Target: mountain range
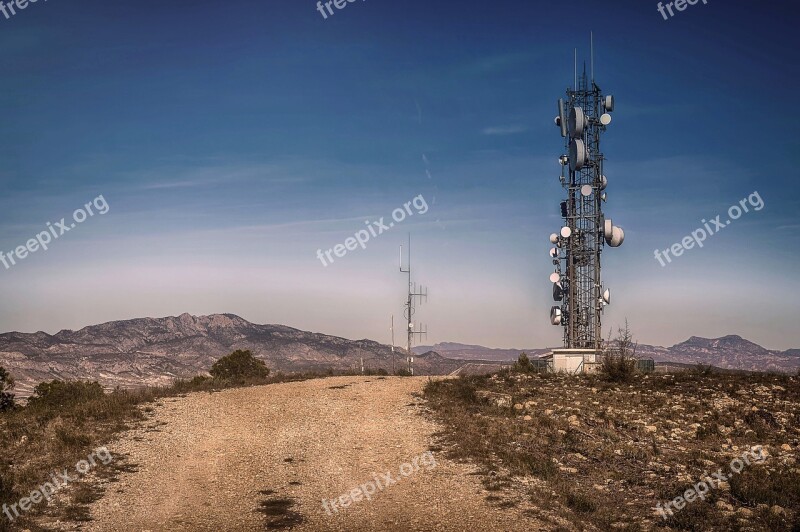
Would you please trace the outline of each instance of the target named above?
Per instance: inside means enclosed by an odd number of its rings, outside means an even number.
[[[27,397],[37,382],[55,379],[94,379],[106,386],[128,388],[149,385],[164,385],[176,378],[185,378],[206,373],[217,359],[238,349],[250,350],[255,356],[265,361],[272,371],[359,371],[362,363],[366,369],[393,369],[392,347],[369,340],[354,340],[303,331],[282,325],[257,325],[232,314],[218,314],[198,317],[185,313],[176,317],[132,319],[85,327],[77,331],[63,330],[53,335],[44,332],[30,333],[15,332],[0,334],[0,364],[8,369],[17,382],[16,395]],[[434,352],[415,356],[414,367],[417,374],[444,374],[456,370],[463,363],[443,358]],[[405,354],[397,348],[394,359],[397,369],[405,365]]]
[[[736,370],[759,371],[794,372],[800,369],[800,349],[791,349],[784,351],[769,350],[738,335],[731,335],[713,339],[693,336],[684,342],[668,347],[638,344],[636,350],[636,357],[653,359],[657,362],[671,362],[685,364],[701,364]],[[434,351],[447,358],[453,359],[490,360],[499,362],[516,360],[520,353],[525,352],[533,359],[546,353],[551,349],[536,348],[526,349],[497,349],[449,342],[411,348],[415,353]]]
[[[17,382],[16,394],[21,397],[27,397],[37,382],[55,379],[94,379],[105,386],[129,388],[150,385],[164,385],[176,378],[186,378],[206,373],[217,359],[237,349],[246,349],[266,362],[272,371],[359,371],[362,365],[368,370],[401,368],[405,365],[404,350],[386,345],[370,340],[353,340],[300,330],[282,325],[258,325],[233,314],[196,316],[185,313],[176,317],[131,319],[88,326],[76,331],[64,330],[52,335],[44,332],[28,333],[13,332],[0,334],[0,364],[9,370]],[[771,351],[736,335],[715,339],[693,338],[669,348],[639,344],[636,354],[644,358],[688,364],[707,364],[730,369],[793,372],[800,368],[800,349]],[[535,358],[549,351],[545,348],[521,349],[498,349],[455,343],[442,343],[431,346],[414,347],[414,374],[442,375],[468,368],[469,373],[498,368],[500,363],[514,361],[522,351]]]

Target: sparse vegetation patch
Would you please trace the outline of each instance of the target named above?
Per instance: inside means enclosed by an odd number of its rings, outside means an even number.
[[[439,436],[438,443],[449,457],[478,465],[490,500],[500,507],[519,506],[525,514],[565,529],[742,530],[800,530],[800,378],[786,375],[691,372],[669,375],[633,373],[624,379],[609,379],[607,375],[581,376],[527,373],[522,363],[516,366],[519,372],[507,371],[491,376],[474,376],[428,382],[425,393],[434,414],[446,428]],[[657,504],[681,497],[706,474],[728,469],[732,461],[756,446],[763,446],[765,460],[754,461],[707,493],[704,499],[696,498],[666,519],[658,514]]]

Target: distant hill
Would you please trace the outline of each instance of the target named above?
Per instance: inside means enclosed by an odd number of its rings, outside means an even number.
[[[800,366],[800,349],[793,349],[785,351],[769,350],[738,335],[730,335],[719,338],[711,339],[693,336],[686,341],[675,345],[667,349],[649,346],[641,346],[641,351],[657,361],[667,361],[696,364],[706,364],[728,369],[735,369],[753,371],[766,371],[795,372]]]
[[[429,346],[418,346],[411,349],[416,353],[423,353],[427,351],[434,351],[441,354],[447,358],[461,360],[474,360],[497,361],[507,362],[517,360],[520,353],[524,352],[533,357],[537,357],[550,351],[544,348],[522,349],[502,349],[490,348],[478,345],[472,345],[449,342],[444,342]]]
[[[186,378],[207,372],[217,359],[237,349],[247,349],[266,362],[270,369],[285,372],[332,369],[336,371],[360,370],[362,357],[366,368],[392,370],[392,347],[369,340],[354,340],[304,331],[281,325],[257,325],[232,314],[197,316],[183,314],[176,317],[132,319],[85,327],[77,331],[63,330],[53,335],[42,332],[32,333],[15,332],[0,334],[0,364],[7,368],[17,381],[16,394],[21,397],[26,397],[37,382],[55,379],[95,379],[105,386],[135,387],[166,384],[176,377]],[[464,364],[433,352],[415,356],[414,369],[416,374],[448,374]],[[404,367],[405,353],[397,350],[395,361],[397,369]]]
[[[686,341],[670,347],[665,347],[642,344],[637,345],[637,356],[644,358],[651,358],[658,362],[672,362],[695,365],[699,364],[712,365],[721,368],[754,371],[796,372],[800,366],[800,349],[792,349],[785,351],[772,351],[734,334],[720,338],[710,339],[693,336]],[[540,348],[518,349],[496,349],[481,346],[446,342],[430,346],[419,346],[412,349],[416,352],[434,350],[447,358],[498,361],[515,361],[522,351],[533,358],[547,353],[549,349]]]
[[[38,382],[55,379],[84,379],[97,380],[106,387],[120,386],[125,388],[166,384],[176,377],[184,378],[205,373],[217,359],[237,349],[247,349],[266,362],[273,371],[359,371],[362,358],[366,368],[392,370],[392,347],[370,340],[354,340],[304,331],[281,325],[258,325],[232,314],[202,316],[182,315],[175,317],[130,319],[85,327],[77,331],[63,330],[55,334],[15,332],[0,334],[0,364],[8,369],[17,380],[17,396],[26,397]],[[639,344],[637,353],[644,358],[687,364],[708,364],[728,369],[795,372],[800,366],[800,348],[782,352],[771,351],[737,336],[726,336],[718,339],[693,338],[669,348]],[[547,348],[517,349],[498,349],[449,342],[412,348],[415,354],[414,369],[417,375],[470,374],[496,370],[503,363],[515,361],[523,350],[533,358],[549,352]],[[405,366],[405,352],[396,347],[394,364],[397,369]]]

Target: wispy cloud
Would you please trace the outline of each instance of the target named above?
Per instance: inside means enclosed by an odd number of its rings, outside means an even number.
[[[514,52],[502,53],[487,55],[458,68],[465,73],[479,76],[483,76],[515,69],[527,65],[531,64],[540,57],[540,53],[526,52]]]
[[[141,175],[141,179],[145,183],[139,188],[146,190],[188,188],[211,186],[225,183],[245,181],[256,179],[274,184],[294,183],[308,181],[307,177],[297,175],[275,165],[265,164],[257,164],[253,165],[239,165],[194,167],[190,166],[154,168]]]
[[[509,125],[507,126],[500,126],[488,127],[483,130],[483,135],[509,135],[522,133],[527,131],[529,129],[527,127],[520,125]]]

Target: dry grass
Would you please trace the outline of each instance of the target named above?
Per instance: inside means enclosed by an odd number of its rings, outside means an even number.
[[[783,530],[800,530],[800,471],[797,460],[800,447],[800,378],[783,375],[686,373],[677,375],[635,375],[629,383],[612,383],[597,377],[516,374],[507,372],[496,375],[429,382],[425,393],[436,415],[447,426],[440,443],[451,457],[479,464],[493,502],[501,505],[513,502],[534,517],[549,520],[556,526],[574,529]],[[704,500],[696,500],[664,521],[653,507],[673,499],[719,468],[729,472],[731,461],[756,445],[763,445],[769,455],[763,464],[750,464],[727,484],[711,490]]]
[[[107,393],[93,383],[75,382],[51,384],[41,387],[48,392],[44,398],[30,400],[28,405],[0,414],[0,504],[14,504],[50,478],[51,473],[69,468],[74,472],[74,466],[79,460],[86,459],[92,450],[110,441],[114,435],[131,427],[133,423],[144,419],[145,413],[152,410],[151,404],[163,398],[183,395],[192,392],[215,392],[229,387],[260,385],[325,377],[329,374],[308,373],[302,374],[278,374],[268,377],[239,380],[232,382],[204,377],[176,381],[169,387],[117,390]],[[66,497],[58,497],[60,504],[39,503],[12,523],[0,512],[0,532],[26,528],[38,530],[34,522],[25,516],[39,516],[78,522],[89,519],[87,504],[101,496],[96,484],[78,482],[71,484]],[[122,470],[129,470],[135,466],[125,463],[125,457],[115,456],[110,465],[98,468],[99,475],[113,480],[116,473]]]

